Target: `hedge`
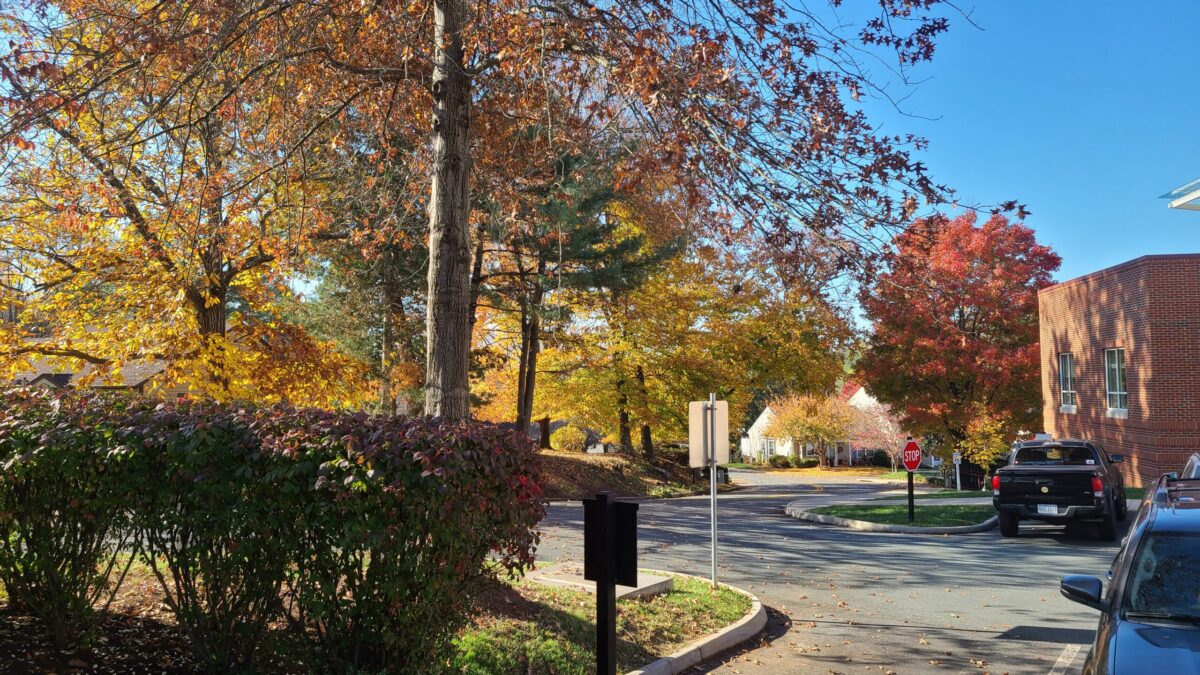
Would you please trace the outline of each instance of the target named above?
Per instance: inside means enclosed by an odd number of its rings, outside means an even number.
[[[24,390],[7,393],[0,416],[0,544],[0,578],[13,598],[51,625],[60,646],[86,641],[94,612],[119,584],[118,553],[137,551],[148,557],[169,605],[202,664],[212,671],[250,669],[271,621],[286,622],[307,651],[302,660],[318,672],[421,671],[437,669],[437,656],[464,621],[473,590],[489,576],[530,566],[544,507],[535,448],[524,434],[489,424],[340,414],[279,406],[262,408],[201,402],[172,403]]]
[[[569,425],[560,428],[551,434],[550,441],[551,446],[556,450],[574,452],[585,452],[587,443],[587,435],[584,431]]]

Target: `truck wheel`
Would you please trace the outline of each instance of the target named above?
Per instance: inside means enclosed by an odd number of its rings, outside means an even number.
[[[1117,539],[1116,530],[1116,517],[1115,512],[1116,508],[1112,499],[1106,503],[1107,508],[1099,524],[1099,534],[1101,539],[1107,541],[1114,541]]]
[[[999,528],[1002,536],[1007,537],[1014,537],[1018,536],[1019,528],[1019,519],[1017,515],[1001,512],[998,515]]]
[[[1128,509],[1127,498],[1123,489],[1120,496],[1118,499],[1115,516],[1117,521],[1122,522],[1126,520],[1128,513]]]

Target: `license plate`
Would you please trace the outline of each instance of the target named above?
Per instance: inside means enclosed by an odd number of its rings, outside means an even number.
[[[1037,506],[1039,515],[1040,514],[1058,515],[1058,506],[1053,504],[1038,504]]]

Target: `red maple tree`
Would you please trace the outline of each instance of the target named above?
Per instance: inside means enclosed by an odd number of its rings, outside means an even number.
[[[1032,229],[996,214],[980,225],[974,212],[952,218],[942,216],[921,220],[894,240],[894,248],[887,256],[887,270],[862,291],[861,304],[875,327],[857,369],[875,396],[902,416],[904,426],[914,432],[935,434],[952,447],[966,438],[971,420],[984,409],[1004,420],[1008,433],[1040,426],[1039,355],[1037,291],[1051,284],[1051,276],[1062,260],[1050,247],[1037,243]]]

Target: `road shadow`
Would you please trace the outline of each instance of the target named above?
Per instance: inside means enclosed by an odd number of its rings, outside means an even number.
[[[996,640],[1015,640],[1024,642],[1035,638],[1040,642],[1046,642],[1064,644],[1086,644],[1092,642],[1096,630],[1086,629],[1080,629],[1046,626],[1024,626],[1015,626],[995,636]]]

